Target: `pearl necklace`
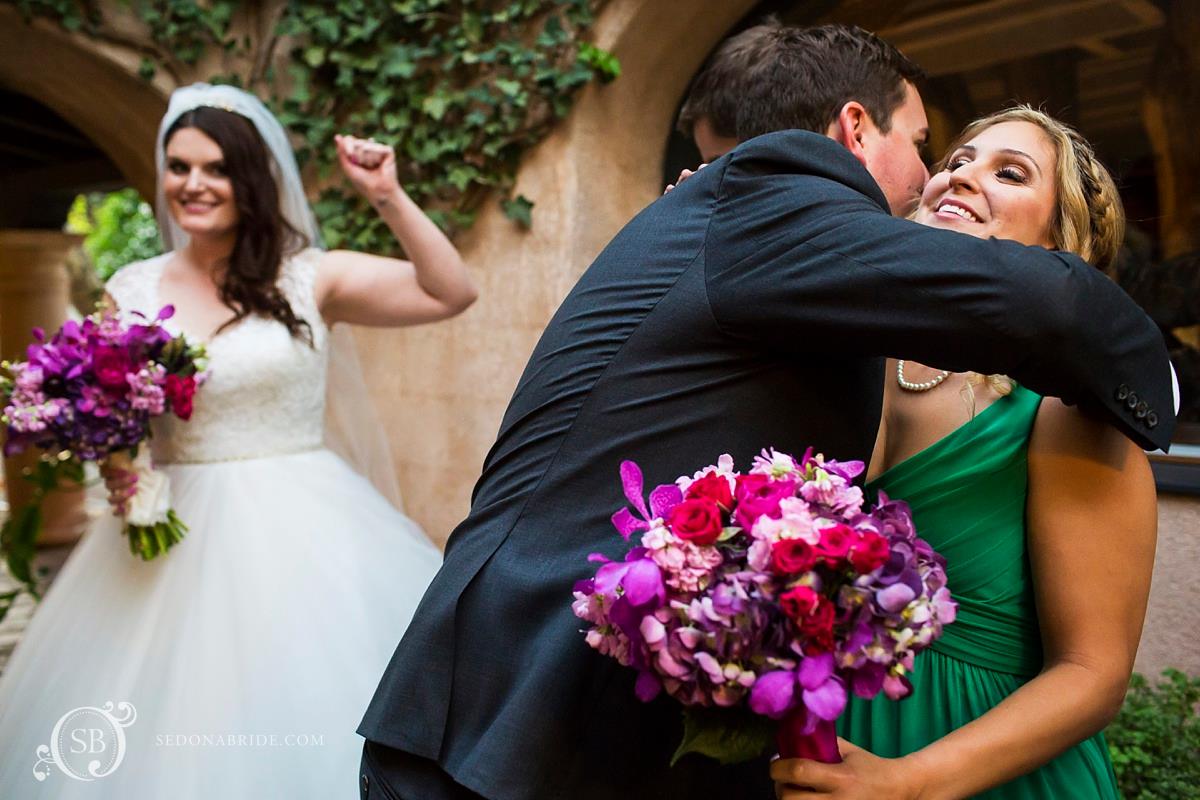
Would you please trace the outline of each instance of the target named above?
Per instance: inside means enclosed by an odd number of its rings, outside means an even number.
[[[899,386],[905,390],[915,392],[924,392],[935,388],[947,379],[950,374],[949,370],[942,370],[934,377],[928,381],[917,383],[910,382],[906,380],[904,372],[905,360],[898,360],[897,365],[897,378]]]

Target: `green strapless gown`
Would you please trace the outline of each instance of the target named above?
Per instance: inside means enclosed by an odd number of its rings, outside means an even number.
[[[948,585],[958,604],[957,621],[945,627],[943,637],[915,659],[912,696],[896,703],[881,695],[870,702],[853,697],[838,725],[840,736],[882,757],[897,757],[916,751],[984,714],[1037,674],[1043,663],[1026,540],[1027,445],[1041,397],[1019,386],[962,427],[868,483],[869,494],[879,490],[910,503],[918,533],[947,559]],[[1104,735],[1098,734],[1068,750],[1038,770],[980,795],[989,800],[1014,800],[1018,798],[1119,798]]]

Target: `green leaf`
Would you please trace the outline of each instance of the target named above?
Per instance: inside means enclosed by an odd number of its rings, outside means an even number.
[[[505,79],[497,79],[494,83],[496,87],[504,94],[510,97],[514,97],[520,93],[521,89],[521,84],[517,81]]]
[[[684,712],[684,733],[682,741],[672,757],[671,766],[675,765],[678,760],[689,753],[697,753],[714,759],[724,765],[739,763],[767,755],[773,749],[775,723],[768,719],[741,708],[724,709],[693,707],[685,707]]]
[[[512,220],[524,229],[529,230],[532,225],[532,211],[534,203],[522,195],[517,195],[516,197],[502,202],[502,209],[506,217]]]
[[[735,537],[743,531],[742,527],[735,526],[731,526],[723,529],[717,540],[719,542],[725,542]]]
[[[585,42],[580,45],[578,58],[580,62],[588,66],[598,74],[603,82],[607,83],[619,77],[621,71],[619,61],[616,56],[607,51]]]
[[[440,120],[444,116],[448,102],[447,98],[443,95],[431,95],[426,97],[422,104],[422,109],[427,115],[436,120]]]
[[[327,54],[326,50],[323,46],[315,45],[304,48],[303,54],[304,61],[310,66],[314,68],[320,67],[325,63]]]
[[[325,40],[332,43],[338,41],[340,34],[340,26],[337,18],[333,16],[324,16],[315,20],[313,26],[313,30],[321,36]]]

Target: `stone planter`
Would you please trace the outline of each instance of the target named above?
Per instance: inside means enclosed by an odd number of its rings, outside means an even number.
[[[67,318],[69,279],[64,265],[68,251],[81,243],[82,237],[49,230],[9,230],[0,230],[0,357],[6,360],[22,360],[34,327],[41,327],[49,333],[57,329]],[[81,488],[72,487],[51,493],[44,506],[44,525],[39,544],[58,545],[76,541],[85,528],[87,520],[83,505],[84,494]],[[33,487],[21,478],[23,470],[36,460],[38,453],[31,452],[3,460],[9,507],[14,508],[28,502]]]

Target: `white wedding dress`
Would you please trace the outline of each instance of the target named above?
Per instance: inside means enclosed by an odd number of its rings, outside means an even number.
[[[389,658],[441,560],[438,550],[364,478],[322,444],[329,334],[314,304],[313,283],[319,251],[309,250],[285,262],[279,284],[294,310],[312,326],[316,348],[296,339],[278,321],[252,316],[218,334],[208,345],[211,377],[198,391],[192,420],[157,419],[151,451],[171,480],[173,507],[191,531],[163,557],[145,563],[131,555],[117,519],[108,517],[85,534],[44,598],[0,680],[0,799],[105,798],[125,800],[331,799],[356,797],[362,739],[354,732]],[[164,256],[128,266],[108,283],[119,308],[155,315]]]

